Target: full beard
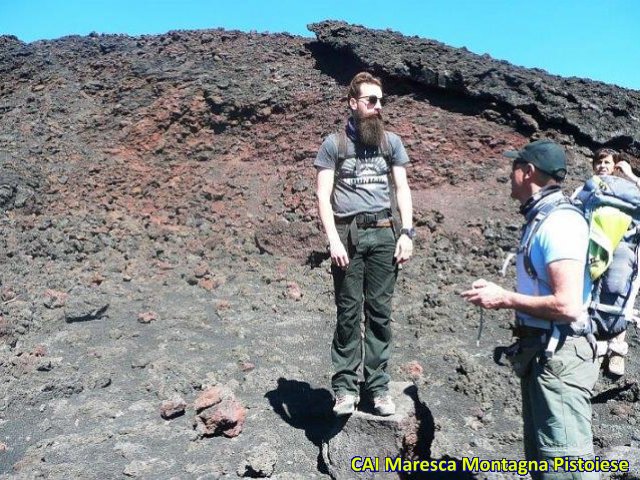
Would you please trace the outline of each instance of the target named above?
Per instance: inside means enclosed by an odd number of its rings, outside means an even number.
[[[378,147],[382,144],[384,133],[384,126],[381,115],[374,115],[365,117],[355,116],[356,129],[359,142],[368,147]]]

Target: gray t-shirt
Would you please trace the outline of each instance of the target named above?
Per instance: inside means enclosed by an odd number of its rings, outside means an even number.
[[[335,179],[331,202],[335,217],[347,217],[360,213],[367,212],[371,213],[391,208],[389,182],[390,169],[380,149],[374,148],[364,148],[347,137],[347,149],[346,156]],[[324,141],[316,157],[314,165],[317,169],[328,169],[335,170],[338,157],[338,134],[331,134]],[[386,132],[391,157],[390,161],[392,166],[404,166],[410,161],[399,136],[390,132]]]

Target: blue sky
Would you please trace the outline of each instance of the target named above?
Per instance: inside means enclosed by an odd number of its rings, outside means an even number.
[[[388,28],[405,34],[434,39],[456,47],[464,46],[473,52],[509,61],[517,65],[542,68],[557,75],[586,77],[640,90],[640,0],[539,0],[535,1],[507,0],[389,0],[385,1],[333,0],[234,0],[55,0],[0,0],[0,34],[12,34],[27,42],[95,31],[100,33],[155,34],[177,29],[225,28],[230,29],[282,32],[305,36],[313,36],[306,28],[306,24],[326,19],[339,19],[373,28]]]

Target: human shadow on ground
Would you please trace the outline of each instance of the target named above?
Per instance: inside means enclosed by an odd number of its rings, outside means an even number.
[[[456,466],[456,472],[441,471],[425,472],[417,470],[411,473],[402,474],[398,477],[404,480],[475,480],[477,477],[471,473],[461,471],[462,467],[462,460],[446,455],[439,458],[433,458],[431,454],[432,445],[435,437],[435,421],[432,413],[428,406],[419,399],[417,386],[413,385],[406,388],[403,393],[410,397],[413,401],[417,419],[419,420],[417,434],[417,440],[411,451],[403,450],[403,456],[421,461],[435,461],[448,463],[455,462]]]
[[[322,443],[330,434],[335,420],[332,414],[333,397],[330,391],[324,388],[312,388],[309,383],[295,380],[290,380],[280,377],[277,388],[266,393],[265,395],[273,409],[281,418],[294,428],[304,430],[306,436],[318,449],[318,469],[323,473],[328,473],[321,456]],[[342,424],[343,427],[347,419],[345,418]]]
[[[604,404],[611,400],[624,401],[631,403],[637,402],[640,397],[640,387],[636,381],[630,380],[632,381],[627,380],[622,384],[615,385],[608,389],[603,391],[591,398],[592,404]]]
[[[329,470],[323,458],[323,444],[326,444],[343,429],[349,417],[335,417],[332,413],[333,398],[331,392],[324,388],[312,388],[309,383],[295,380],[290,380],[280,377],[277,388],[266,393],[265,396],[276,413],[292,427],[303,430],[306,436],[318,449],[317,468],[322,473],[329,474]],[[413,402],[418,421],[414,439],[406,443],[401,457],[419,460],[440,460],[456,462],[457,472],[422,472],[400,473],[399,478],[406,480],[473,480],[478,478],[471,473],[461,471],[462,460],[447,456],[437,459],[431,458],[431,446],[434,439],[435,425],[434,419],[429,408],[420,401],[416,387],[412,385],[405,389],[403,393],[410,397]],[[372,413],[374,407],[370,404],[364,403],[360,405],[360,410],[366,413]]]

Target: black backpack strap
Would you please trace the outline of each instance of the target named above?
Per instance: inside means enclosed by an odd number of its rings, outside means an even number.
[[[392,164],[392,153],[388,136],[390,132],[384,131],[382,142],[380,148],[380,152],[384,158],[387,163],[389,170],[391,170]]]
[[[341,130],[336,133],[337,157],[336,168],[336,172],[338,171],[342,164],[346,159],[348,154],[348,139],[345,130]],[[389,170],[391,170],[392,164],[392,151],[388,137],[389,133],[385,130],[380,147],[380,152],[387,163]]]
[[[337,161],[335,167],[336,176],[339,171],[341,167],[347,156],[348,148],[348,141],[346,133],[343,129],[336,134],[337,150]]]
[[[392,164],[392,152],[389,140],[389,132],[384,131],[384,133],[379,152],[383,156],[388,167],[388,174],[390,194],[391,212],[391,216],[394,232],[398,233],[400,224],[399,215],[395,193],[395,185],[393,177]],[[336,133],[337,156],[334,174],[334,178],[338,178],[339,172],[342,166],[343,162],[347,159],[349,142],[346,131],[343,129]]]

